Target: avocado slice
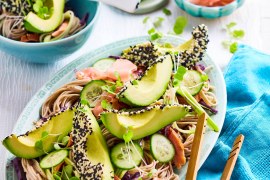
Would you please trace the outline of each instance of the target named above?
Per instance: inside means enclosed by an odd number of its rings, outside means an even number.
[[[140,110],[127,112],[105,112],[101,114],[102,121],[105,126],[112,134],[121,139],[123,139],[123,135],[129,130],[133,133],[132,139],[135,140],[145,137],[152,134],[156,132],[175,121],[179,120],[187,114],[189,110],[189,106],[183,105],[160,105],[150,106]]]
[[[72,148],[74,155],[74,159],[76,167],[79,173],[80,173],[81,179],[103,179],[105,180],[114,179],[114,172],[113,167],[111,163],[108,148],[106,142],[103,136],[100,128],[95,118],[92,113],[90,108],[86,105],[80,105],[75,113],[73,124],[72,134],[74,145]]]
[[[54,142],[61,141],[62,138],[70,133],[72,128],[72,123],[74,112],[71,108],[65,111],[55,115],[49,119],[39,127],[22,135],[18,136],[12,134],[4,139],[2,143],[11,153],[18,157],[29,159],[36,158],[46,153],[50,152],[53,148]],[[43,150],[35,147],[35,143],[40,140],[42,141]],[[49,135],[41,140],[42,134],[46,131]]]
[[[156,63],[148,68],[143,76],[137,80],[138,82],[139,83],[135,84],[130,83],[125,86],[119,94],[120,101],[121,101],[132,106],[147,106],[149,105],[160,98],[164,93],[167,87],[171,77],[173,65],[170,54],[165,56],[162,56],[157,59],[157,63]]]
[[[31,12],[28,13],[24,20],[24,26],[28,31],[36,33],[41,33],[50,32],[54,30],[61,24],[63,17],[64,8],[65,4],[65,0],[52,0],[53,7],[53,11],[49,19],[43,19],[37,16],[35,13]]]

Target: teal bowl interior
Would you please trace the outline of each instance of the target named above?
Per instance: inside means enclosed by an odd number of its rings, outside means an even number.
[[[89,16],[86,27],[76,34],[69,37],[52,42],[32,43],[26,43],[9,39],[2,36],[0,36],[0,50],[5,52],[21,60],[30,62],[39,63],[52,63],[60,60],[69,55],[81,47],[85,43],[92,31],[99,13],[100,3],[92,1],[84,0],[69,0],[66,5],[66,9],[71,9],[81,20],[88,12]]]
[[[192,3],[188,0],[175,0],[176,4],[183,10],[185,11],[189,14],[196,17],[201,17],[210,19],[217,18],[230,15],[232,13],[238,8],[242,6],[245,0],[236,0],[231,3],[224,6],[212,7],[208,7],[196,5]]]

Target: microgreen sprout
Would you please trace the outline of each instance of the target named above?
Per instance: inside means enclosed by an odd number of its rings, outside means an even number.
[[[162,8],[164,9],[162,10],[165,15],[170,16],[172,14],[170,10],[166,8]]]
[[[175,34],[182,34],[184,30],[188,23],[188,22],[187,18],[183,16],[178,16],[180,17],[177,17],[174,25],[173,30]]]
[[[105,99],[101,101],[101,105],[103,109],[110,110],[112,109],[112,105],[106,100]]]

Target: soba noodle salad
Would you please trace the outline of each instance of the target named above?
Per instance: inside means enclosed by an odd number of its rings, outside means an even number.
[[[191,39],[183,44],[175,46],[168,43],[146,42],[128,47],[122,51],[121,55],[107,57],[96,62],[93,66],[76,71],[75,80],[63,86],[51,94],[42,105],[40,114],[42,118],[34,123],[35,128],[25,134],[18,136],[12,134],[3,140],[4,146],[17,157],[12,161],[19,177],[23,177],[27,179],[106,179],[126,180],[135,179],[178,179],[178,175],[174,171],[183,167],[189,159],[198,117],[203,113],[207,114],[208,127],[215,131],[220,131],[210,115],[218,113],[215,109],[217,102],[214,92],[214,88],[211,84],[207,74],[212,69],[201,64],[208,42],[207,28],[204,24],[194,28]]]
[[[67,6],[65,0],[0,0],[0,35],[13,40],[24,42],[48,42],[58,40],[72,35],[78,32],[85,27],[88,16],[88,13],[80,20],[73,11],[68,9],[73,8]]]

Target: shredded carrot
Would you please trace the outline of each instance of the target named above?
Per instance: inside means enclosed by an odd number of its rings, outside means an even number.
[[[198,103],[201,99],[201,98],[199,94],[195,95],[194,97]]]
[[[68,21],[64,21],[59,27],[57,30],[52,33],[53,38],[54,37],[58,36],[63,33],[66,29],[68,25]]]
[[[116,175],[114,175],[114,180],[122,180]]]
[[[53,170],[54,172],[58,172],[60,170],[64,163],[64,161],[54,167]]]
[[[26,34],[22,36],[21,35],[21,40],[19,41],[24,42],[39,42],[39,35],[37,34]]]
[[[184,146],[179,137],[178,138],[178,134],[171,128],[169,128],[167,136],[168,138],[172,143],[175,149],[175,155],[173,160],[175,165],[179,170],[183,164],[184,165],[186,162],[186,158],[184,152]]]
[[[68,140],[67,147],[69,147],[73,145],[73,143],[72,136],[70,134],[69,142]]]

